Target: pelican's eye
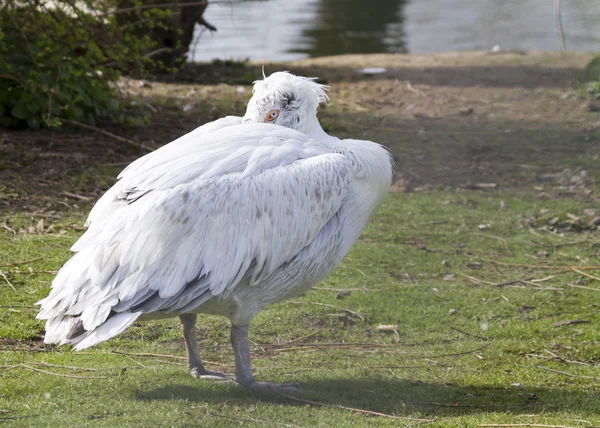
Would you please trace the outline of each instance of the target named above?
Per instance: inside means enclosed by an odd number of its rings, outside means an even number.
[[[272,122],[276,120],[279,115],[279,110],[270,110],[265,117],[264,121],[267,122]]]

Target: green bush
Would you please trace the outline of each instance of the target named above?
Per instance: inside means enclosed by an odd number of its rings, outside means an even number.
[[[38,128],[42,126],[60,126],[63,121],[75,121],[93,124],[100,118],[110,116],[117,110],[119,103],[114,83],[122,72],[138,78],[150,67],[156,66],[147,54],[155,45],[149,35],[158,26],[164,25],[171,11],[156,9],[147,10],[138,3],[132,9],[136,19],[126,25],[120,25],[117,20],[119,2],[115,0],[56,0],[52,2],[42,2],[38,0],[7,0],[0,8],[0,126]]]
[[[600,56],[594,59],[590,62],[586,68],[585,73],[585,78],[586,82],[583,88],[587,96],[589,96],[595,99],[600,98]]]

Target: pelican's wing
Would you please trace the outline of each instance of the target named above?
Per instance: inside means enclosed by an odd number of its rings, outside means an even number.
[[[253,124],[232,127],[210,134],[210,140],[195,152],[182,159],[165,161],[139,171],[121,186],[119,208],[105,219],[92,225],[73,248],[77,253],[61,270],[54,281],[51,295],[43,300],[39,318],[48,319],[47,341],[76,342],[84,338],[77,347],[87,347],[117,334],[142,313],[157,311],[176,311],[198,305],[210,298],[230,291],[243,276],[253,284],[258,283],[309,245],[340,208],[353,181],[352,163],[345,155],[334,153],[304,134],[274,125]],[[74,340],[66,336],[65,328],[72,330],[79,319],[87,333]],[[122,321],[111,321],[111,317],[121,317]]]
[[[99,199],[89,214],[86,224],[87,226],[94,222],[100,221],[113,212],[118,208],[116,196],[129,177],[134,177],[142,171],[149,170],[163,163],[168,160],[177,160],[197,151],[199,145],[205,144],[205,136],[220,129],[241,124],[241,117],[236,116],[228,116],[201,126],[166,145],[134,161],[121,172],[118,177],[121,180]]]

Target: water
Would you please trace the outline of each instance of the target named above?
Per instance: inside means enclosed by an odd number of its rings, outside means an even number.
[[[310,57],[350,53],[386,53],[403,52],[418,53],[472,50],[486,50],[498,45],[503,50],[538,51],[558,51],[560,47],[557,35],[553,0],[270,0],[215,3],[206,8],[205,19],[217,27],[219,32],[212,33],[198,27],[191,48],[190,59],[194,61],[209,61],[213,59],[291,60]],[[567,51],[600,51],[600,0],[562,0],[562,17]]]

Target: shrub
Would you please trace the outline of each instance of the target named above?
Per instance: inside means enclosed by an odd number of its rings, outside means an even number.
[[[21,127],[38,128],[42,126],[60,126],[63,121],[78,121],[94,125],[98,118],[110,116],[119,106],[114,83],[122,71],[137,78],[143,75],[148,68],[155,65],[147,54],[156,44],[149,35],[158,26],[166,25],[170,10],[134,8],[137,20],[121,26],[116,19],[119,4],[117,0],[55,0],[51,1],[31,0],[7,0],[0,8],[0,125],[8,127]]]
[[[586,68],[585,73],[585,78],[586,82],[583,88],[587,96],[595,99],[600,98],[600,55],[590,62]]]

